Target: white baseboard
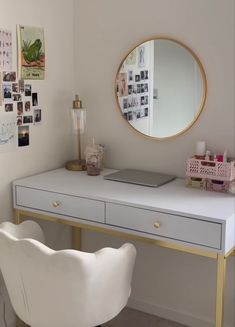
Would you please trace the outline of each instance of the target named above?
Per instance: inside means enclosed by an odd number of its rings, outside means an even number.
[[[165,307],[159,306],[156,304],[149,303],[135,299],[131,298],[128,302],[128,307],[141,311],[151,314],[170,320],[183,324],[190,327],[213,327],[215,326],[215,322],[202,317],[197,317],[187,312],[181,311],[177,311],[173,309]],[[233,327],[228,325],[224,325],[224,327]]]

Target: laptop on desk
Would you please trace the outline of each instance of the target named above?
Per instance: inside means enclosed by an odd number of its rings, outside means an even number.
[[[175,179],[175,176],[171,175],[161,174],[162,173],[144,171],[140,170],[128,169],[124,169],[104,176],[104,179],[109,180],[127,183],[135,184],[145,186],[154,187],[158,187]]]

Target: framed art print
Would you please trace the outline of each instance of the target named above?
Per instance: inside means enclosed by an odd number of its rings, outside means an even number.
[[[22,80],[26,79],[29,80],[43,80],[45,77],[45,51],[44,36],[44,32],[43,28],[25,26],[19,25],[18,28],[18,55],[19,75]]]

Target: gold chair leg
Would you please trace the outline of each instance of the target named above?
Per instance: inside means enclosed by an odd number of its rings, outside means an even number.
[[[217,263],[217,283],[216,302],[216,327],[223,327],[224,306],[224,291],[225,287],[226,271],[226,257],[223,255],[219,254],[218,256]]]

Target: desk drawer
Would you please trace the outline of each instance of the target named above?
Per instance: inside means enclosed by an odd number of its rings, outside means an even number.
[[[49,213],[53,213],[77,218],[86,219],[92,221],[100,222],[104,223],[105,219],[105,206],[104,202],[74,196],[70,196],[58,193],[34,189],[20,186],[16,186],[16,205],[33,209],[44,211]]]
[[[221,224],[175,215],[162,213],[155,211],[140,209],[133,207],[108,203],[106,206],[106,223],[117,226],[154,235],[185,242],[192,244],[196,244],[218,249],[221,249],[221,232],[222,226]]]

